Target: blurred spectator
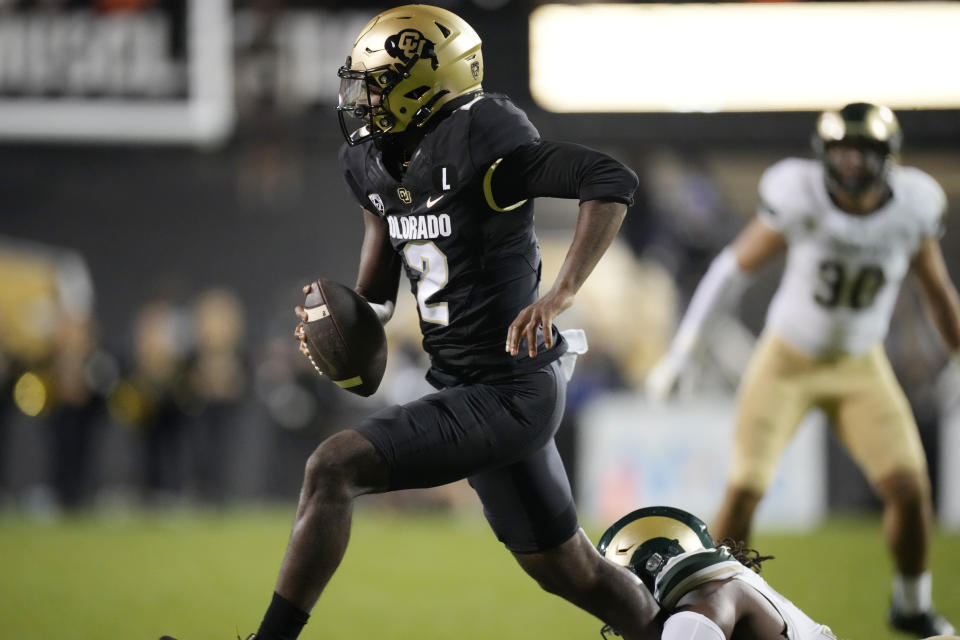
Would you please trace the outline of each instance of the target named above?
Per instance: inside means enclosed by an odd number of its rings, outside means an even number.
[[[5,337],[7,333],[4,323],[2,314],[0,314],[0,507],[5,500],[4,489],[7,479],[6,456],[1,454],[10,450],[8,445],[9,437],[9,426],[12,412],[14,408],[13,395],[14,384],[19,376],[16,364],[6,344]]]
[[[98,348],[96,330],[91,319],[63,314],[56,330],[55,343],[49,374],[49,397],[46,410],[51,448],[51,476],[56,496],[61,507],[73,510],[89,505],[93,496],[96,469],[92,466],[103,407],[103,401],[116,381],[117,369],[114,358]]]
[[[143,438],[143,456],[141,484],[144,499],[149,503],[178,496],[183,488],[185,457],[183,437],[185,407],[189,406],[189,388],[186,373],[186,358],[189,341],[188,328],[180,311],[166,299],[155,299],[145,304],[135,317],[133,333],[133,363],[127,376],[118,383],[110,397],[110,411],[118,420],[139,430]]]
[[[92,318],[93,289],[87,264],[79,254],[56,247],[0,237],[0,393],[0,453],[6,452],[11,420],[10,407],[15,405],[22,414],[37,420],[37,428],[31,431],[42,436],[37,458],[28,462],[41,472],[26,481],[46,497],[48,483],[53,485],[57,505],[72,509],[81,506],[89,499],[92,488],[92,457],[97,400],[110,384],[110,372],[96,365],[110,359],[96,350]],[[5,475],[7,461],[0,456],[0,479]]]
[[[658,260],[673,274],[679,288],[681,308],[685,307],[700,277],[715,254],[731,239],[733,231],[740,224],[728,210],[718,187],[712,177],[694,156],[684,156],[673,151],[661,150],[650,158],[644,182],[649,193],[651,210],[658,223],[659,232],[650,247],[647,255]]]
[[[233,440],[230,436],[238,420],[239,405],[247,386],[247,357],[244,344],[245,336],[244,315],[239,301],[233,293],[224,289],[209,289],[199,295],[193,309],[193,319],[195,346],[189,362],[187,372],[192,412],[195,416],[189,440],[197,491],[201,500],[207,502],[222,503],[225,498],[225,465],[230,444]]]

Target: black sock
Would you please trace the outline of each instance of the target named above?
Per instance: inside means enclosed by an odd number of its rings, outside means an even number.
[[[256,635],[256,640],[296,640],[309,618],[309,614],[300,609],[275,592],[271,602]]]

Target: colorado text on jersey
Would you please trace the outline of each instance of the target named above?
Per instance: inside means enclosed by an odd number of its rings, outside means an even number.
[[[394,239],[411,240],[434,239],[438,237],[449,237],[451,233],[451,220],[448,214],[399,217],[391,216],[387,218],[390,236]]]

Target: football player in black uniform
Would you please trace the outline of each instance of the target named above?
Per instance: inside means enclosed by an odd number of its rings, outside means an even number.
[[[616,234],[637,185],[636,175],[613,158],[577,145],[543,141],[523,112],[506,97],[482,93],[481,40],[468,24],[446,9],[412,4],[382,12],[363,29],[342,69],[339,114],[346,142],[339,157],[350,192],[363,209],[365,228],[356,291],[373,304],[385,322],[393,310],[401,270],[406,273],[418,305],[424,347],[432,359],[428,379],[439,391],[407,405],[389,407],[324,441],[308,459],[296,519],[271,604],[255,637],[259,640],[295,639],[347,549],[353,499],[361,494],[440,485],[466,477],[478,494],[492,529],[521,565],[545,590],[563,597],[620,630],[627,638],[652,638],[658,607],[634,574],[602,559],[579,526],[568,480],[553,440],[563,412],[566,384],[559,361],[568,347],[552,321],[573,303],[574,296]],[[580,199],[579,217],[571,247],[553,288],[539,297],[540,258],[533,226],[533,199],[541,195]]]

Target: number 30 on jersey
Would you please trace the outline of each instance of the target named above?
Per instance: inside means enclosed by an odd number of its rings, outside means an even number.
[[[871,306],[878,293],[885,283],[885,276],[881,267],[874,265],[867,265],[857,268],[851,268],[838,261],[824,261],[819,266],[819,276],[823,287],[814,296],[815,301],[822,306],[829,308],[846,307],[856,310]]]

